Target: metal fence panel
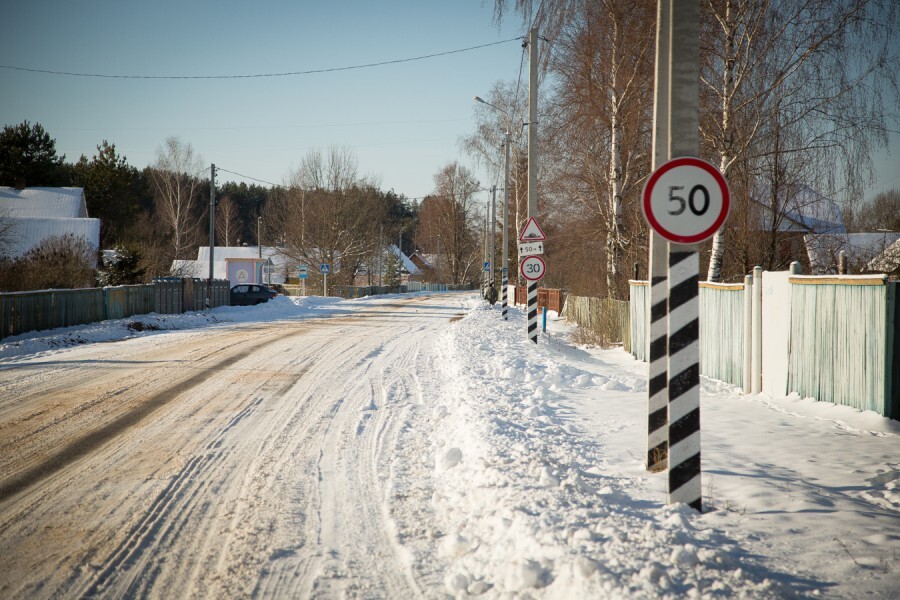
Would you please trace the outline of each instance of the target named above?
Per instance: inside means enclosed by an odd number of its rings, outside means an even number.
[[[700,371],[703,375],[739,386],[743,386],[744,350],[744,316],[745,312],[743,284],[720,284],[700,283],[699,316]]]
[[[145,314],[153,312],[155,308],[154,295],[155,286],[151,284],[137,285],[118,286],[103,288],[104,314],[104,319],[119,319],[138,314]]]
[[[45,290],[24,292],[0,293],[0,339],[30,331],[38,331],[84,324],[102,320],[104,312],[102,291],[98,288],[90,289],[58,290]]]
[[[793,284],[791,309],[792,317],[790,343],[788,390],[823,401],[850,406],[862,410],[870,410],[888,416],[888,345],[887,327],[888,321],[888,285],[855,285],[848,282],[824,284],[809,280],[809,284],[803,284],[801,278],[790,278]]]

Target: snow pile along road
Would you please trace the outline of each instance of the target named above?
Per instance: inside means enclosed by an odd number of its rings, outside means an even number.
[[[696,593],[725,597],[769,597],[782,595],[773,582],[765,578],[746,552],[720,531],[696,528],[692,522],[693,511],[685,506],[667,507],[634,496],[635,478],[611,475],[604,440],[590,441],[565,404],[570,390],[645,391],[646,379],[631,375],[595,376],[560,359],[560,348],[547,343],[545,336],[536,347],[525,341],[524,326],[497,327],[499,312],[475,301],[468,316],[457,323],[445,341],[447,381],[458,382],[445,390],[434,409],[435,437],[434,511],[443,536],[438,540],[440,556],[450,562],[444,582],[449,592],[459,595],[486,593],[564,598],[613,597],[677,598]]]

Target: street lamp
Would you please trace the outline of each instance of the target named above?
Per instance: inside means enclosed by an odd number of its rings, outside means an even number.
[[[510,126],[512,119],[510,115],[504,110],[484,100],[478,96],[474,96],[475,101],[486,105],[503,114],[506,118],[505,145],[504,190],[503,215],[503,227],[502,274],[501,314],[503,319],[507,320],[507,310],[508,302],[507,298],[508,282],[508,216],[509,194],[509,169],[510,147]]]

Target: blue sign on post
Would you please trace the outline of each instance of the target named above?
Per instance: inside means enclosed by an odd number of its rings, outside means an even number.
[[[490,270],[490,263],[489,261],[485,261],[484,263],[484,267],[483,268],[484,272],[489,272]]]
[[[298,273],[298,278],[300,279],[304,279],[308,278],[308,267],[305,265],[300,265],[297,267]]]
[[[330,264],[326,263],[324,263],[320,265],[320,272],[323,274],[329,274],[330,272]]]

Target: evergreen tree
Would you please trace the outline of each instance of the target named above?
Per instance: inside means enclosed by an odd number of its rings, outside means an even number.
[[[30,187],[48,186],[49,187],[70,185],[69,171],[64,164],[65,156],[56,156],[55,142],[39,123],[30,124],[27,120],[18,125],[5,126],[0,134],[0,186],[15,186],[21,183]]]
[[[142,197],[148,194],[146,183],[137,169],[129,165],[125,156],[117,155],[115,145],[104,140],[97,148],[97,154],[89,161],[83,154],[73,170],[73,184],[83,188],[90,217],[101,219],[101,247],[108,247],[125,239],[139,213]]]
[[[118,246],[113,250],[103,255],[104,268],[98,271],[98,281],[101,286],[110,286],[138,284],[143,281],[146,269],[140,267],[142,258],[140,250],[136,247],[131,245]]]

